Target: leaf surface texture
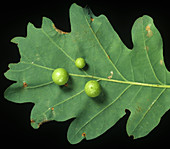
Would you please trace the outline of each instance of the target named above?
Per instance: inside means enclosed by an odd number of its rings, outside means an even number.
[[[75,118],[70,125],[67,136],[70,143],[74,144],[79,143],[82,139],[86,138],[87,140],[95,138],[101,135],[116,123],[121,118],[126,114],[124,109],[128,109],[131,113],[127,122],[127,133],[135,138],[139,138],[145,136],[157,126],[165,112],[169,110],[170,84],[170,75],[164,63],[163,54],[163,45],[161,35],[155,26],[151,17],[145,15],[136,20],[132,28],[132,33],[133,49],[128,49],[123,43],[112,27],[107,18],[103,15],[96,17],[89,9],[73,4],[70,9],[71,33],[61,31],[55,27],[54,23],[50,19],[43,17],[42,28],[35,28],[33,24],[29,23],[27,27],[27,37],[17,37],[11,40],[18,45],[21,58],[19,63],[9,65],[10,70],[4,74],[9,79],[17,82],[13,84],[5,91],[5,97],[10,101],[20,103],[31,102],[35,104],[31,113],[31,124],[33,128],[38,128],[45,122],[53,120],[58,121],[65,121],[72,118]],[[93,79],[98,80],[102,88],[102,93],[97,98],[91,98],[86,95],[84,91],[84,86],[86,82]],[[68,86],[58,86],[52,80],[51,74],[57,68],[63,68],[67,70],[69,74],[69,79]],[[88,63],[84,69],[78,69],[75,64],[75,60],[79,57],[83,57]]]

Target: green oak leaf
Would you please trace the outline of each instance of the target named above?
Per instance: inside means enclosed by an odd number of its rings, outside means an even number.
[[[107,18],[103,15],[96,17],[89,9],[73,4],[70,9],[71,33],[64,32],[56,28],[51,20],[44,17],[41,28],[35,28],[30,22],[27,27],[27,37],[16,37],[11,41],[18,45],[21,58],[19,63],[9,65],[9,70],[4,74],[9,80],[17,81],[9,87],[5,92],[5,98],[12,102],[19,103],[31,102],[35,104],[31,113],[31,124],[33,128],[38,128],[45,122],[53,120],[58,121],[65,121],[72,118],[75,118],[70,125],[67,136],[70,143],[75,144],[79,142],[84,138],[88,140],[98,137],[110,128],[121,118],[126,114],[125,109],[130,110],[130,115],[126,127],[128,135],[137,138],[144,137],[157,126],[161,118],[170,107],[170,74],[166,68],[163,57],[163,47],[161,35],[154,25],[152,18],[146,15],[136,20],[132,28],[132,33],[133,49],[128,49],[123,43],[112,27]],[[87,96],[84,90],[84,86],[90,80],[98,80],[102,88],[102,92],[97,98],[91,98]],[[66,86],[58,86],[52,80],[52,73],[57,68],[64,68],[69,74],[69,80]],[[75,64],[75,60],[80,57],[84,58],[87,63],[85,68],[81,69],[77,68]]]

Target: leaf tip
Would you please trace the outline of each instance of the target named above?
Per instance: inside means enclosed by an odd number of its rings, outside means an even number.
[[[25,37],[13,37],[15,38],[11,39],[11,42],[15,44],[18,44],[20,40],[21,40]]]
[[[70,128],[73,126],[69,127],[67,134],[67,140],[68,140],[70,144],[76,144],[80,143],[83,139],[86,139],[86,133],[84,132],[76,134],[75,129]]]
[[[151,17],[148,15],[143,15],[142,18],[145,19],[153,20],[152,17]]]
[[[70,12],[75,11],[79,10],[77,9],[81,9],[83,8],[75,3],[73,3],[70,7]]]
[[[42,18],[42,22],[52,21],[48,18],[43,16]]]
[[[16,43],[15,38],[14,38],[10,40],[12,41],[10,42],[17,44],[17,41]]]
[[[31,119],[30,122],[31,126],[35,129],[38,129],[40,126],[36,123],[34,119]]]
[[[79,6],[75,3],[73,3],[70,8],[75,7]]]
[[[33,32],[31,30],[37,29],[36,28],[30,21],[27,25],[27,35],[29,32]]]

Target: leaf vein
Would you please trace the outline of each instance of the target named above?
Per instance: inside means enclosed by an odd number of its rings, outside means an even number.
[[[115,65],[111,59],[109,59],[108,58],[108,56],[109,56],[104,48],[98,39],[92,28],[87,19],[85,13],[84,15],[85,19],[88,26],[94,37],[99,45],[106,56],[107,58],[111,64],[119,74],[122,78],[123,80],[127,80],[126,79],[120,72]]]
[[[33,63],[22,61],[20,63],[28,64],[31,65],[41,68],[49,70],[53,70],[55,69],[51,68],[37,64],[32,62]]]
[[[70,57],[66,51],[65,53],[65,50],[61,48],[58,44],[57,45],[55,41],[54,43],[54,41],[42,28],[42,31],[44,34],[54,45],[56,47],[62,52],[63,52],[65,56],[67,56],[72,62],[76,62],[75,61],[71,56]]]
[[[51,111],[51,107],[53,107],[53,108],[62,104],[70,100],[71,99],[72,99],[77,96],[84,92],[84,89],[80,91],[70,97],[65,99],[66,100],[63,100],[60,102],[54,105],[49,108],[44,112],[42,113],[47,113],[50,109]]]
[[[165,87],[164,90],[163,88],[161,92],[157,97],[148,108],[149,109],[145,111],[147,112],[145,112],[140,120],[135,127],[131,133],[133,133],[135,130],[140,124],[149,112],[156,102],[165,91],[166,89]]]
[[[25,88],[27,89],[33,89],[41,87],[46,86],[55,82],[51,81],[49,81],[49,82],[37,85],[33,86],[29,86]]]
[[[128,85],[121,93],[116,99],[102,109],[87,121],[84,125],[79,128],[79,129],[75,134],[75,136],[80,132],[82,128],[84,128],[87,124],[88,126],[88,122],[89,123],[98,116],[104,111],[111,106],[124,94],[132,85]]]

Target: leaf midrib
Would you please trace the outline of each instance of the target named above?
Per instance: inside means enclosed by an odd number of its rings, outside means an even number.
[[[142,86],[148,87],[163,88],[170,88],[170,85],[163,84],[159,85],[161,84],[153,84],[147,83],[137,82],[129,81],[119,80],[104,78],[96,76],[90,75],[84,75],[69,73],[70,76],[77,77],[86,78],[90,78],[95,79],[99,81],[104,81],[116,83],[125,84],[133,85]],[[42,66],[38,64],[33,63],[25,62],[22,61],[21,63],[29,64],[40,68],[45,69],[49,71],[54,70],[53,68],[49,68],[44,66]],[[41,85],[34,86],[30,86],[30,88],[42,87],[42,86],[51,84],[52,83],[52,79],[50,82],[45,83]]]
[[[152,70],[154,74],[154,75],[161,84],[162,85],[158,84],[152,84],[137,82],[129,81],[124,78],[115,65],[112,61],[113,60],[106,58],[109,60],[112,65],[121,76],[124,81],[120,80],[116,80],[112,79],[103,78],[95,76],[89,75],[82,69],[83,71],[86,75],[72,74],[72,76],[92,78],[94,79],[106,81],[111,82],[126,84],[142,86],[154,87],[161,88],[170,88],[170,85],[162,84],[164,83],[160,82],[155,73],[150,62],[148,55],[147,56],[148,60],[151,66]],[[106,51],[103,47],[90,25],[87,19],[85,13],[84,15],[85,19],[88,26],[97,42],[106,56],[107,57],[108,57],[108,55]],[[42,31],[53,44],[61,51],[74,63],[76,61],[71,57],[59,46],[55,43],[43,29],[42,27]],[[48,67],[35,64],[32,65],[38,66],[45,69],[54,70],[53,68],[48,68]],[[45,83],[45,84],[49,84],[47,83],[49,82]],[[144,34],[143,37],[144,39]],[[145,45],[145,40],[144,43]],[[42,85],[37,85],[40,86]],[[143,26],[143,23],[142,24]],[[49,83],[50,85],[50,82]]]

